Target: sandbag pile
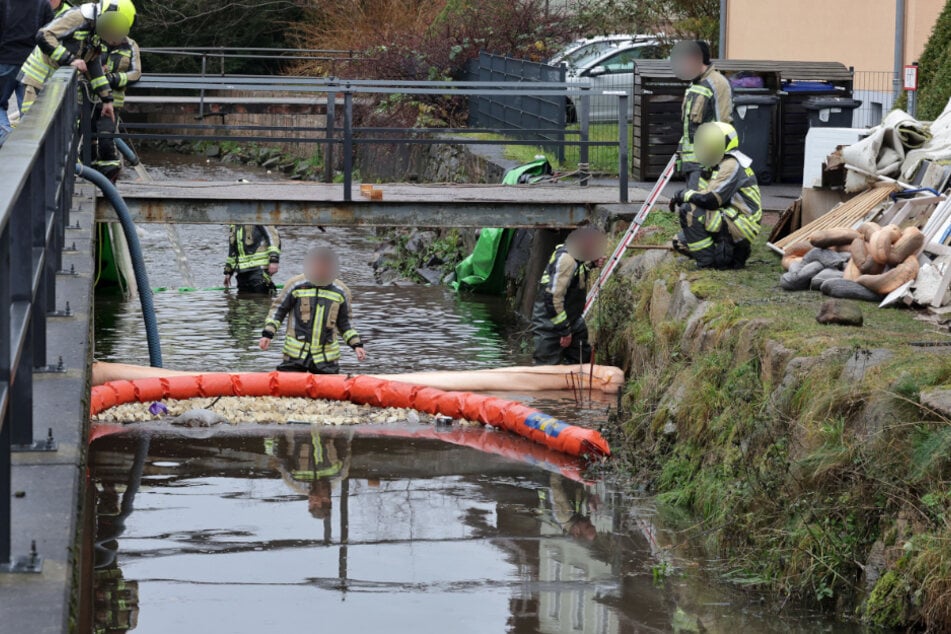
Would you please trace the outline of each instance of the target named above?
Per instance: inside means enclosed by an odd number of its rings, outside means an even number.
[[[817,290],[830,297],[878,302],[891,292],[916,279],[919,271],[919,255],[925,243],[925,236],[917,227],[910,227],[903,230],[895,225],[882,226],[868,221],[857,229],[841,228],[829,229],[815,233],[809,239],[796,242],[786,247],[782,263],[786,272],[781,278],[781,287],[788,291]]]

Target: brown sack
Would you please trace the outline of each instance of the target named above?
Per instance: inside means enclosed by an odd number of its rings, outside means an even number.
[[[789,271],[792,265],[797,262],[801,262],[803,258],[800,256],[788,254],[783,257],[781,262],[782,266],[785,271]]]
[[[901,236],[901,230],[895,225],[887,225],[873,235],[869,243],[869,251],[872,258],[880,264],[887,264],[892,246]]]
[[[881,295],[885,295],[895,290],[904,284],[917,278],[919,268],[919,264],[916,256],[911,256],[896,267],[883,274],[877,275],[862,275],[856,281],[870,290]]]
[[[846,228],[835,228],[818,231],[809,238],[809,242],[814,246],[820,248],[829,248],[838,246],[851,244],[855,238],[860,237],[860,235],[857,231]]]
[[[917,256],[924,245],[925,241],[925,235],[916,227],[908,227],[903,232],[899,240],[890,248],[888,264],[896,266],[911,256]]]
[[[810,242],[806,240],[800,240],[791,244],[784,249],[784,254],[787,256],[803,256],[814,248]]]
[[[866,222],[858,228],[858,232],[863,236],[866,241],[870,241],[874,234],[882,229],[881,225],[877,223],[873,222]]]
[[[861,272],[855,264],[854,260],[850,260],[846,266],[843,276],[844,279],[850,281],[855,281],[862,275]]]

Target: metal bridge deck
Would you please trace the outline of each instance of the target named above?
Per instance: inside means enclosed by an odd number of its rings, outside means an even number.
[[[541,185],[517,187],[490,185],[428,185],[386,184],[374,186],[382,192],[382,200],[373,200],[362,195],[358,186],[354,185],[352,201],[345,201],[343,186],[336,184],[267,181],[244,183],[188,181],[164,181],[151,183],[120,182],[119,187],[136,223],[260,224],[343,226],[487,227],[570,227],[604,214],[631,212],[634,204],[643,200],[647,192],[631,189],[629,205],[618,204],[618,187],[595,186]],[[116,217],[108,202],[98,199],[97,220],[112,221]]]

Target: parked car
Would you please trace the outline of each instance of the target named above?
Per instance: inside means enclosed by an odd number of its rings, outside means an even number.
[[[633,90],[635,66],[638,60],[647,59],[664,59],[668,53],[668,47],[655,37],[610,50],[596,57],[584,59],[577,68],[568,71],[567,82],[589,83],[591,87],[589,118],[590,122],[617,121],[618,114],[617,109],[618,100],[616,96],[604,96],[605,91],[626,91],[628,95],[628,119],[633,118]],[[569,101],[568,122],[577,122],[577,105],[572,97]]]
[[[569,45],[547,62],[550,65],[558,65],[564,63],[570,68],[577,68],[579,63],[591,57],[598,57],[605,53],[618,48],[636,43],[651,36],[620,34],[611,35],[580,39]]]

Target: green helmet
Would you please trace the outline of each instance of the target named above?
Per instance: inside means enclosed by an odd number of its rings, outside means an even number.
[[[132,0],[99,0],[96,24],[96,30],[99,35],[110,40],[120,40],[129,34],[136,15],[136,10]]]
[[[726,153],[738,149],[739,145],[738,134],[732,125],[722,122],[712,122],[701,125],[697,130],[694,139],[694,151],[699,162],[707,168],[712,168],[719,164]]]

